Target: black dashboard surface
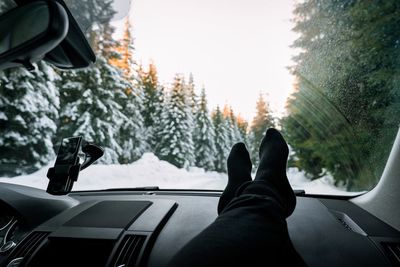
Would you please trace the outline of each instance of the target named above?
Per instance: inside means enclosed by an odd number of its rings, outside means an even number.
[[[101,265],[116,266],[125,260],[124,256],[128,247],[136,247],[130,250],[131,256],[125,266],[138,266],[161,267],[166,265],[174,254],[192,238],[213,222],[217,215],[216,208],[220,192],[187,191],[121,192],[76,192],[63,199],[57,199],[40,190],[19,186],[1,185],[0,189],[0,193],[7,191],[0,199],[15,210],[23,221],[33,222],[26,238],[10,253],[0,255],[0,265],[5,266],[17,256],[25,257],[24,262],[31,266],[49,266],[66,253],[64,249],[69,246],[81,247],[84,252],[76,250],[76,254],[69,252],[67,260],[57,266],[97,266]],[[288,219],[289,233],[295,247],[309,266],[392,266],[383,244],[399,242],[400,238],[399,232],[350,202],[346,200],[313,198],[299,195],[295,212]],[[22,249],[32,238],[34,233],[37,241],[28,254]],[[30,208],[37,205],[36,210],[44,209],[37,213],[24,207],[29,204]],[[51,211],[46,211],[46,201],[52,202]],[[77,260],[85,254],[85,260]],[[38,217],[34,219],[29,216]]]

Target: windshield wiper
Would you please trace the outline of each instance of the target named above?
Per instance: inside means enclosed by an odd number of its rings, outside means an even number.
[[[161,189],[157,186],[144,186],[146,187],[141,187],[123,188],[113,188],[101,190],[99,191],[157,191]]]
[[[160,191],[160,188],[157,186],[147,186],[143,187],[136,187],[128,188],[130,187],[122,188],[111,188],[107,189],[97,190],[95,191]],[[176,190],[183,191],[215,191],[222,192],[222,190],[210,190],[192,189],[169,189],[167,190],[174,191],[178,191]],[[295,195],[300,196],[305,195],[305,191],[301,189],[295,189],[294,191]]]
[[[306,191],[305,193],[305,190],[301,189],[295,189],[293,190],[295,195],[297,196],[301,195],[305,195]]]

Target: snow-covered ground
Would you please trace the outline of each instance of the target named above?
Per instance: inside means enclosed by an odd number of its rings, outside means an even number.
[[[190,170],[180,169],[167,162],[159,160],[156,156],[150,153],[146,153],[137,161],[128,165],[94,165],[81,172],[78,181],[74,186],[74,190],[91,190],[113,188],[152,186],[158,186],[162,189],[210,189],[223,190],[227,182],[227,175],[215,172],[206,172],[202,169],[198,168],[191,168]],[[346,192],[345,189],[334,187],[332,177],[327,176],[317,180],[311,181],[305,177],[304,173],[295,168],[288,169],[288,177],[294,189],[304,189],[306,193],[313,194],[350,195],[355,193]],[[46,189],[48,181],[46,177],[47,170],[52,164],[34,173],[11,178],[0,178],[0,182],[12,183],[30,186],[42,189]]]

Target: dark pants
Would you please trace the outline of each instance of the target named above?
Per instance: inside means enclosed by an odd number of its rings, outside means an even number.
[[[263,182],[250,182],[241,187],[241,191],[228,205],[213,223],[187,244],[172,260],[169,265],[170,267],[191,266],[296,266],[305,266],[304,262],[295,250],[289,237],[286,221],[279,196],[271,186]]]

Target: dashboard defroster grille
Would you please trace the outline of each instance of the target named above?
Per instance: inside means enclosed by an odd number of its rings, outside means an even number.
[[[10,257],[10,262],[14,261],[18,258],[20,262],[24,262],[25,260],[30,258],[34,252],[43,241],[48,235],[50,233],[46,232],[33,232],[24,239],[15,249],[11,254]]]

